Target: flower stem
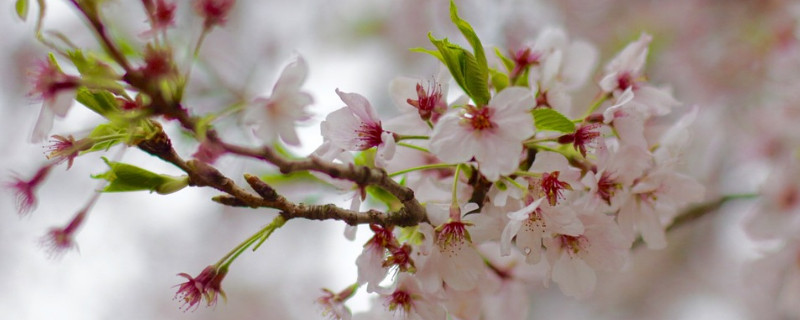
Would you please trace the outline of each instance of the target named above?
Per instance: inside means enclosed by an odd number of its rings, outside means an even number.
[[[519,189],[526,192],[527,188],[523,186],[513,179],[511,177],[505,176],[504,179],[511,184]],[[524,172],[527,173],[529,172]],[[520,172],[522,172],[521,170]]]
[[[459,177],[461,169],[461,164],[460,164],[456,166],[456,169],[454,175],[454,180],[452,188],[452,195],[451,206],[458,208],[457,188],[459,180]]]
[[[405,143],[397,143],[398,146],[401,146],[413,149],[424,152],[428,153],[431,152],[427,149],[422,147],[409,144]]]
[[[441,163],[437,164],[433,164],[415,167],[410,168],[394,172],[390,174],[389,173],[389,177],[393,177],[404,174],[410,172],[424,170],[436,169],[449,168],[455,166],[459,166],[456,164],[448,164]]]
[[[584,119],[589,116],[603,103],[611,96],[611,93],[607,93],[602,95],[597,99],[595,100],[586,112],[581,118],[575,121],[580,122]]]
[[[271,223],[263,228],[241,243],[229,252],[218,261],[214,266],[227,268],[233,261],[255,242],[258,241],[258,244],[254,247],[254,251],[277,229],[281,227],[285,224],[286,220],[282,215],[278,215]]]
[[[429,136],[419,135],[396,135],[395,140],[396,141],[398,142],[404,140],[427,140],[431,138]]]

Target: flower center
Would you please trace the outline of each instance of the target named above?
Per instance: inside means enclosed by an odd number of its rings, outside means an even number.
[[[614,195],[616,190],[619,186],[610,176],[609,172],[603,172],[603,173],[597,183],[598,188],[597,193],[606,203],[610,205],[610,200]]]
[[[412,298],[410,294],[404,291],[395,291],[389,298],[389,311],[393,311],[400,307],[407,313],[409,312],[411,308]]]
[[[434,82],[431,82],[427,90],[419,82],[416,86],[416,91],[418,96],[418,100],[407,99],[407,103],[418,109],[420,117],[424,120],[432,120],[436,122],[441,114],[446,111],[446,106],[442,97],[442,92],[441,85]]]
[[[561,247],[563,248],[573,257],[586,250],[590,245],[588,240],[585,236],[581,235],[579,236],[559,235],[559,239],[561,243]]]
[[[494,128],[495,124],[491,122],[491,118],[493,111],[490,107],[479,108],[469,105],[465,108],[465,111],[462,116],[464,123],[468,124],[473,130],[481,131]]]
[[[382,142],[381,135],[383,131],[380,123],[362,123],[360,127],[355,131],[358,137],[358,141],[356,147],[359,150],[364,150],[380,145]]]
[[[558,179],[561,171],[555,171],[551,173],[543,173],[540,183],[542,190],[547,197],[548,201],[551,206],[555,206],[559,199],[563,199],[563,190],[572,190],[572,187],[567,183]]]
[[[635,82],[632,76],[629,72],[624,72],[618,76],[617,79],[617,85],[619,89],[624,91],[630,87],[636,88],[635,86]]]
[[[442,229],[438,231],[437,235],[436,242],[441,252],[451,257],[459,254],[465,242],[469,240],[469,235],[464,222],[458,221],[452,221],[438,227]]]

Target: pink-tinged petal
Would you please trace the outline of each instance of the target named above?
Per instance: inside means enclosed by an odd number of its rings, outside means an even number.
[[[553,271],[552,278],[554,282],[558,283],[560,289],[565,295],[578,298],[586,297],[594,291],[596,280],[596,275],[593,269],[588,265],[582,259],[570,257],[567,253],[562,253],[553,267]]]
[[[577,236],[585,232],[584,226],[573,208],[566,206],[555,207],[545,206],[542,209],[542,215],[550,228],[550,232],[558,234],[562,234],[572,236]]]
[[[367,244],[361,254],[357,257],[356,262],[358,272],[357,283],[362,284],[367,283],[367,292],[375,292],[379,285],[386,275],[389,269],[382,266],[385,249],[377,245]]]
[[[471,133],[466,131],[459,126],[460,116],[455,112],[451,112],[440,118],[431,135],[430,142],[430,150],[441,160],[448,163],[466,162],[473,157],[473,153],[478,143],[470,137]]]
[[[305,81],[308,74],[308,66],[306,62],[302,57],[298,55],[295,60],[287,65],[283,70],[273,89],[273,95],[278,95],[286,93],[291,94],[297,92]]]
[[[599,87],[601,88],[603,92],[612,92],[617,89],[618,85],[617,77],[619,76],[618,72],[612,72],[603,77],[598,83]]]
[[[613,122],[613,126],[622,143],[645,149],[649,147],[644,135],[644,119],[636,111],[632,110],[625,113],[625,115],[614,118]]]
[[[566,47],[568,43],[568,39],[567,35],[565,31],[559,28],[548,27],[541,32],[538,36],[534,45],[533,50],[539,52],[547,52],[561,48]]]
[[[509,111],[512,113],[523,111],[527,111],[526,109],[533,107],[533,102],[531,94],[528,89],[520,87],[508,87],[491,99],[489,105],[495,109],[497,113],[505,114],[502,112]]]
[[[648,106],[648,114],[651,116],[661,116],[670,113],[673,108],[682,104],[674,98],[670,90],[657,88],[649,85],[644,85],[636,89],[636,100]]]
[[[597,49],[586,41],[576,41],[571,43],[565,53],[564,62],[561,73],[562,81],[568,90],[573,90],[583,86],[588,79],[596,65],[599,55]]]
[[[396,143],[392,133],[384,131],[381,135],[381,140],[383,141],[377,148],[375,163],[376,167],[382,168],[386,167],[388,161],[392,159],[395,153],[396,147]]]
[[[630,43],[613,59],[606,65],[605,69],[608,73],[613,72],[626,71],[638,75],[644,66],[647,57],[649,45],[653,37],[645,33],[642,33],[637,41]]]
[[[408,99],[417,99],[418,95],[415,87],[421,80],[408,77],[401,77],[403,76],[394,78],[390,83],[389,88],[391,98],[395,106],[402,111],[417,111],[414,107],[407,102]]]
[[[567,159],[562,154],[554,152],[548,151],[542,151],[536,153],[535,159],[529,170],[531,172],[543,173],[547,172],[560,171],[571,167]]]
[[[532,265],[538,264],[541,260],[543,250],[542,245],[542,240],[545,235],[544,229],[540,228],[531,228],[531,221],[526,221],[523,229],[518,232],[516,240],[516,245],[520,250],[523,256],[525,256],[525,263]]]
[[[640,206],[638,226],[641,232],[643,239],[647,245],[648,248],[652,250],[665,248],[667,244],[665,233],[665,227],[661,222],[656,212],[647,206]]]
[[[442,260],[439,268],[443,281],[451,288],[458,291],[466,291],[475,288],[483,272],[483,262],[480,256],[474,248],[466,240],[456,244],[451,248],[455,253],[449,258],[445,256]]]
[[[631,86],[620,94],[616,99],[614,104],[608,108],[603,112],[603,119],[604,123],[608,124],[612,122],[615,118],[617,112],[623,110],[634,98],[634,94]]]
[[[563,58],[563,54],[561,50],[557,50],[548,56],[547,57],[542,68],[541,77],[540,81],[544,86],[549,88],[557,79],[562,63]]]
[[[356,150],[360,147],[358,134],[356,131],[361,126],[361,122],[355,117],[349,108],[344,107],[330,113],[322,123],[321,126],[322,135],[333,143],[337,147],[347,150]]]
[[[57,91],[53,97],[47,98],[44,101],[44,106],[52,110],[58,116],[62,118],[66,116],[76,96],[76,89],[65,89]]]
[[[517,235],[522,226],[523,221],[512,218],[505,227],[502,232],[500,240],[500,251],[502,256],[506,256],[510,255],[511,243],[512,239]]]
[[[354,114],[363,122],[372,124],[381,122],[380,120],[376,113],[376,112],[366,98],[359,94],[343,92],[336,88],[336,92],[351,111]]]
[[[44,106],[40,111],[39,116],[35,125],[33,131],[31,138],[31,142],[35,143],[39,143],[45,140],[48,136],[51,129],[52,129],[55,115],[51,109]]]

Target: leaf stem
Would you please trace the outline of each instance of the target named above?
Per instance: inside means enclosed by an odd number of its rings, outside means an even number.
[[[414,167],[398,171],[389,174],[389,177],[393,177],[404,174],[410,172],[424,170],[436,169],[449,168],[455,166],[459,166],[456,164],[449,164],[439,163],[437,164],[424,165],[422,166]]]

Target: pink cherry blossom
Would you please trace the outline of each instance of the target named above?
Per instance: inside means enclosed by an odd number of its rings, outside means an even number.
[[[597,278],[596,271],[619,271],[626,262],[631,242],[625,239],[611,216],[600,214],[580,214],[579,218],[584,227],[584,232],[576,236],[572,236],[563,234],[545,238],[544,244],[547,249],[546,253],[547,259],[552,268],[552,280],[557,283],[564,294],[573,297],[585,297],[593,292]]]
[[[422,290],[418,282],[413,276],[403,273],[398,276],[394,290],[386,290],[381,295],[385,302],[384,303],[389,310],[394,312],[394,319],[403,320],[412,320],[445,319],[446,315],[445,311],[439,303],[438,299],[428,294]]]
[[[441,205],[431,204],[427,206],[430,220],[436,227],[433,234],[426,236],[432,239],[433,246],[425,263],[416,274],[427,292],[434,293],[441,291],[444,284],[456,291],[466,291],[474,288],[484,269],[483,262],[473,244],[467,226],[471,223],[460,220],[460,215],[477,209],[477,204],[469,203],[460,208],[444,209]],[[456,216],[458,219],[447,219],[448,216]]]
[[[226,21],[229,13],[235,3],[235,0],[194,0],[194,9],[204,20],[204,28],[208,29],[217,25],[222,26]]]
[[[45,180],[53,166],[52,164],[47,164],[49,165],[42,166],[32,178],[28,180],[25,180],[18,177],[14,177],[12,182],[7,183],[6,186],[14,191],[16,198],[16,204],[19,214],[23,215],[28,213],[35,208],[37,201],[35,191]]]
[[[308,73],[308,68],[304,59],[298,55],[296,60],[285,67],[273,89],[271,98],[256,98],[247,108],[243,114],[243,119],[245,124],[253,127],[254,134],[264,142],[268,144],[274,143],[279,136],[286,144],[297,146],[301,144],[295,128],[297,122],[310,119],[310,115],[305,109],[314,101],[308,93],[300,91]]]
[[[347,106],[330,113],[321,124],[321,130],[323,137],[337,147],[348,151],[362,151],[373,147],[377,147],[375,162],[376,166],[384,167],[388,160],[392,160],[395,150],[395,140],[393,134],[384,130],[374,109],[365,97],[358,94],[342,92],[337,89],[336,92]]]
[[[52,129],[54,117],[65,117],[72,105],[80,79],[76,77],[67,75],[63,73],[54,61],[48,59],[39,62],[36,69],[33,73],[33,88],[29,94],[43,100],[42,108],[33,131],[31,141],[35,143],[44,140]]]
[[[338,293],[335,293],[328,289],[322,289],[323,295],[316,300],[316,302],[322,309],[322,315],[329,319],[342,320],[349,320],[352,318],[352,314],[349,308],[344,304],[348,299],[352,297],[358,287],[356,286],[351,286]]]
[[[83,209],[75,215],[71,221],[66,226],[59,228],[52,228],[42,239],[41,244],[46,247],[52,257],[57,257],[69,250],[76,247],[74,240],[75,233],[83,223],[89,209]]]
[[[213,266],[207,266],[196,278],[184,273],[177,274],[187,279],[187,281],[179,285],[179,288],[176,294],[175,299],[184,301],[183,307],[185,311],[193,307],[197,307],[202,298],[206,300],[208,306],[212,306],[216,304],[219,296],[226,298],[225,292],[221,288],[221,283],[227,273],[227,268],[220,268]]]
[[[605,66],[606,75],[599,82],[600,87],[606,92],[613,93],[616,97],[628,92],[633,94],[628,103],[618,105],[622,108],[632,108],[637,110],[647,117],[665,115],[674,107],[680,104],[672,95],[669,89],[653,87],[642,80],[644,66],[648,53],[648,48],[653,37],[643,32],[638,40],[628,45],[613,59]]]
[[[519,165],[519,157],[523,151],[522,141],[530,137],[534,132],[532,117],[528,112],[533,102],[528,90],[518,87],[512,87],[504,90],[491,99],[488,105],[481,107],[468,105],[457,111],[452,111],[441,118],[435,127],[430,140],[431,150],[436,156],[446,162],[467,162],[473,158],[478,162],[480,171],[489,181],[497,181],[501,175],[507,175],[513,173]],[[500,154],[509,156],[499,157]]]
[[[620,207],[618,218],[619,227],[631,242],[639,231],[643,239],[650,249],[660,249],[666,247],[665,228],[671,223],[673,219],[685,205],[702,200],[705,188],[691,177],[678,173],[670,168],[660,167],[650,171],[637,181],[630,190],[631,195]]]
[[[367,241],[361,254],[357,257],[356,262],[359,271],[357,283],[362,284],[367,283],[367,292],[374,292],[379,284],[385,277],[389,269],[383,265],[384,259],[386,254],[386,250],[396,242],[390,228],[386,228],[376,225],[370,225],[370,229],[374,232],[374,236]]]

